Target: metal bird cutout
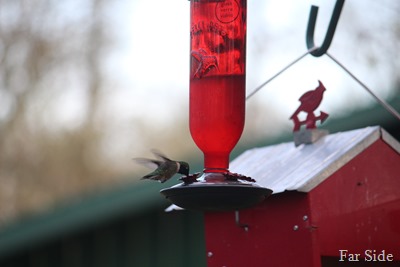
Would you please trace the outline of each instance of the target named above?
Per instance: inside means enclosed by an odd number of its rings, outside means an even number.
[[[314,112],[320,104],[323,98],[323,94],[326,89],[322,83],[322,82],[318,81],[319,83],[318,87],[314,90],[309,91],[305,93],[301,96],[299,100],[301,103],[300,105],[290,118],[294,122],[294,126],[293,131],[295,132],[300,130],[301,125],[305,124],[307,129],[316,129],[316,121],[320,120],[321,124],[325,121],[329,115],[321,110],[319,117],[315,115]],[[303,111],[307,113],[306,120],[302,121],[298,118],[298,114]]]

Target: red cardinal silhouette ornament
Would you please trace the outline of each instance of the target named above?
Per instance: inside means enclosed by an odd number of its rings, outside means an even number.
[[[323,99],[323,95],[326,90],[325,86],[323,85],[321,81],[318,81],[319,85],[315,90],[311,90],[303,94],[299,99],[300,105],[290,118],[294,122],[294,126],[293,131],[295,132],[300,130],[301,125],[305,124],[307,129],[316,129],[316,122],[319,120],[322,124],[326,120],[329,115],[321,110],[319,117],[315,115],[314,112],[318,107]],[[307,113],[306,120],[302,121],[298,118],[299,112],[303,112]]]

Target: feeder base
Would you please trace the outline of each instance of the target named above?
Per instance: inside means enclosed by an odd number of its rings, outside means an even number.
[[[272,190],[265,188],[253,183],[246,183],[238,181],[222,180],[214,178],[212,182],[208,178],[208,181],[200,178],[199,181],[188,184],[182,183],[160,191],[161,194],[174,204],[185,209],[199,210],[204,211],[224,211],[244,209],[255,205],[261,202],[272,194]]]

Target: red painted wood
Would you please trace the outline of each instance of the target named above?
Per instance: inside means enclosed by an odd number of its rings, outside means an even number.
[[[207,252],[213,256],[208,257],[208,267],[225,266],[250,266],[255,267],[260,266],[298,266],[300,267],[319,266],[319,258],[313,256],[318,254],[313,252],[315,245],[315,232],[308,228],[308,222],[303,221],[303,216],[309,213],[307,206],[307,197],[305,193],[289,192],[271,196],[267,201],[256,207],[248,210],[240,211],[240,221],[249,225],[249,231],[247,232],[235,224],[235,219],[234,212],[220,213],[206,213],[205,219],[206,243]],[[296,231],[293,229],[296,224],[300,228]]]
[[[309,193],[314,225],[318,225],[318,237],[320,241],[321,254],[328,256],[339,256],[339,249],[346,249],[351,252],[364,254],[367,249],[385,250],[394,254],[396,260],[400,260],[400,155],[379,139],[373,144]]]

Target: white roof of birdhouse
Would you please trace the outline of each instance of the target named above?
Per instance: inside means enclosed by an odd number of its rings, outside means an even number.
[[[335,172],[368,147],[380,138],[400,154],[400,144],[384,130],[378,126],[361,129],[327,135],[313,144],[303,145],[296,147],[293,142],[284,143],[276,145],[251,149],[246,151],[230,163],[230,171],[251,177],[256,180],[258,185],[272,189],[274,194],[289,190],[294,190],[304,192],[308,192],[317,186]]]

